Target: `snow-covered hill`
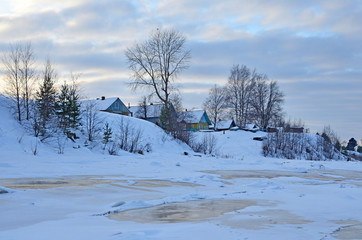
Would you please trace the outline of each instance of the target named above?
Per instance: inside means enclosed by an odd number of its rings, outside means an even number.
[[[263,157],[261,153],[261,142],[252,140],[253,137],[261,137],[265,133],[235,132],[200,132],[195,135],[196,140],[203,141],[204,136],[214,136],[217,155],[213,157],[193,152],[189,147],[170,138],[158,127],[145,121],[113,114],[99,113],[103,123],[109,122],[116,136],[121,121],[129,123],[133,130],[142,129],[142,144],[150,144],[150,151],[142,154],[119,151],[117,155],[110,155],[100,145],[84,147],[86,136],[79,133],[80,138],[75,142],[67,141],[63,154],[58,154],[57,143],[50,140],[43,144],[13,118],[5,106],[0,107],[0,239],[12,240],[19,239],[39,240],[46,239],[111,239],[292,239],[359,239],[362,234],[362,208],[360,202],[362,195],[362,162],[289,160]],[[37,145],[37,155],[33,154]]]

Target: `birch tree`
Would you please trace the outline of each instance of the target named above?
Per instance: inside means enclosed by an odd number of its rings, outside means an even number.
[[[164,105],[168,116],[170,113],[169,108],[170,100],[170,96],[175,90],[174,81],[178,76],[178,74],[188,67],[188,62],[190,58],[190,50],[187,50],[185,46],[186,38],[179,32],[175,30],[160,30],[158,29],[152,33],[148,39],[141,43],[137,43],[132,47],[126,50],[125,54],[129,64],[129,68],[132,72],[132,76],[133,81],[130,85],[135,90],[139,88],[145,88],[149,90],[151,95],[155,95]]]
[[[217,128],[216,123],[226,105],[226,97],[225,88],[214,85],[214,87],[210,89],[209,94],[203,105],[204,105],[204,107],[207,111],[209,115],[213,120],[215,125],[215,129]]]
[[[2,60],[3,65],[5,74],[5,92],[7,96],[11,99],[15,106],[15,113],[19,122],[23,121],[22,120],[22,88],[21,73],[20,68],[21,66],[22,48],[20,44],[16,44],[14,45],[10,44],[10,48],[9,52],[5,52],[3,55]]]

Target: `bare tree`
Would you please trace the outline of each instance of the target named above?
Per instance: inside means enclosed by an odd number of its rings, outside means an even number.
[[[6,76],[5,75],[6,86],[5,93],[12,101],[15,105],[15,112],[17,116],[18,121],[21,122],[22,118],[21,116],[22,112],[22,89],[21,72],[20,70],[21,66],[22,48],[20,44],[16,44],[14,45],[10,44],[10,51],[5,53],[4,54],[2,60]]]
[[[255,85],[251,102],[252,112],[253,110],[253,115],[260,127],[267,127],[271,121],[281,117],[282,113],[282,104],[284,101],[284,94],[280,91],[276,81],[267,82],[267,76],[259,74],[256,78]]]
[[[142,96],[142,97],[138,105],[139,107],[136,113],[136,115],[141,117],[143,119],[147,120],[148,116],[147,96]]]
[[[215,125],[218,119],[218,118],[222,112],[225,108],[226,104],[226,93],[225,88],[221,87],[219,87],[215,84],[213,88],[210,89],[209,94],[209,95],[203,104],[205,109],[207,110],[210,117],[214,120]],[[216,129],[216,124],[215,127]]]
[[[26,111],[26,119],[29,120],[30,114],[30,99],[32,95],[32,90],[33,84],[35,80],[35,68],[34,70],[35,60],[34,55],[31,43],[26,43],[21,49],[21,66],[20,70],[21,76],[22,88],[25,111]]]
[[[35,68],[34,70],[35,61],[31,43],[22,44],[18,43],[14,45],[10,44],[10,48],[9,52],[3,54],[2,61],[6,75],[5,82],[6,80],[6,87],[5,92],[15,105],[16,113],[18,121],[22,121],[22,115],[24,108],[26,115],[26,119],[29,120],[30,114],[30,100],[32,93],[32,86],[35,79]]]
[[[87,133],[88,141],[92,142],[98,135],[100,133],[101,129],[101,125],[102,121],[99,116],[99,109],[97,109],[97,105],[96,102],[90,101],[89,101],[85,103],[85,107],[83,115],[84,117],[86,131]]]
[[[149,39],[139,44],[135,44],[132,48],[128,48],[125,53],[132,73],[132,77],[134,80],[131,84],[134,90],[140,87],[144,87],[150,89],[152,95],[156,95],[159,100],[165,105],[166,112],[169,113],[170,94],[175,90],[173,82],[177,77],[180,72],[188,67],[188,62],[190,58],[190,50],[186,50],[185,47],[186,38],[179,32],[174,30],[160,30],[158,29],[151,34]]]
[[[255,79],[257,75],[255,70],[251,71],[247,66],[243,65],[234,65],[231,70],[229,78],[227,85],[227,96],[226,100],[229,107],[231,107],[237,126],[243,127],[251,120],[249,112],[252,95],[254,89],[255,83]]]

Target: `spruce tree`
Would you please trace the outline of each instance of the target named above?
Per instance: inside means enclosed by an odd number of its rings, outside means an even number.
[[[351,138],[348,143],[346,149],[352,151],[354,151],[356,146],[357,146],[357,141],[353,138]]]
[[[70,131],[70,128],[75,129],[79,126],[79,123],[81,119],[80,114],[80,105],[79,101],[80,97],[79,90],[74,76],[72,73],[72,84],[70,85],[67,83],[65,81],[61,87],[57,105],[58,111],[57,111],[59,119],[59,123],[64,132]]]
[[[69,86],[64,82],[61,87],[57,102],[57,112],[60,129],[61,128],[65,133],[68,128],[69,126],[69,111],[70,113],[68,98],[69,100]]]
[[[43,73],[43,78],[40,87],[36,93],[36,106],[39,114],[38,115],[39,120],[35,121],[39,126],[41,135],[44,135],[47,130],[49,122],[51,121],[53,116],[54,116],[55,110],[56,94],[56,90],[54,85],[55,83],[55,79],[56,75],[49,60],[48,60],[45,66]]]
[[[103,139],[104,149],[108,143],[109,143],[111,138],[112,138],[112,130],[109,126],[108,121],[105,125],[103,135]]]

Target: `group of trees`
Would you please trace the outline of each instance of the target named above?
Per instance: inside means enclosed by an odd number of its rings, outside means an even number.
[[[262,127],[266,127],[271,124],[276,124],[282,120],[282,104],[284,100],[284,95],[280,90],[276,81],[269,81],[267,75],[258,73],[255,69],[253,70],[244,65],[234,65],[231,69],[229,78],[227,83],[225,86],[219,87],[215,85],[210,91],[208,96],[204,103],[204,107],[208,112],[210,117],[216,122],[221,114],[229,113],[239,127],[245,127],[246,124],[251,123],[256,123]]]
[[[185,49],[185,37],[177,31],[173,30],[160,30],[158,29],[151,34],[150,38],[127,49],[125,53],[132,75],[133,80],[130,84],[133,89],[144,87],[148,89],[151,96],[155,96],[160,102],[164,104],[164,112],[165,120],[164,127],[168,132],[175,133],[175,126],[177,126],[177,120],[171,116],[170,105],[172,102],[172,98],[177,90],[173,84],[179,73],[183,70],[187,68],[190,57],[190,50]],[[209,95],[204,104],[211,118],[216,122],[221,114],[227,109],[232,115],[238,126],[242,127],[251,122],[255,122],[264,127],[281,119],[282,113],[283,94],[275,81],[269,81],[265,74],[261,74],[251,69],[244,65],[236,65],[232,67],[228,82],[225,87],[219,87],[215,85],[210,91]],[[143,97],[140,104],[142,113],[146,118],[147,114],[146,101],[147,97]]]
[[[69,83],[65,81],[58,90],[56,86],[57,76],[56,72],[50,60],[47,60],[41,70],[36,70],[39,68],[36,62],[33,49],[31,43],[24,44],[18,43],[16,44],[10,44],[9,51],[3,53],[2,60],[5,76],[5,92],[12,104],[11,108],[14,112],[19,122],[27,121],[25,125],[30,125],[35,136],[41,136],[43,140],[60,130],[64,133],[68,134],[72,129],[76,129],[80,122],[80,106],[79,102],[80,96],[80,91],[77,82],[79,75],[71,74]]]
[[[2,58],[3,68],[5,75],[4,79],[6,83],[5,88],[5,93],[13,100],[15,113],[17,117],[18,121],[22,122],[23,114],[25,111],[25,116],[28,121],[30,117],[30,101],[33,89],[33,85],[36,78],[35,70],[34,69],[35,61],[33,51],[30,43],[28,43],[23,45],[21,44],[10,45],[10,51],[3,54]]]
[[[37,67],[31,43],[10,45],[9,51],[3,54],[2,59],[5,75],[6,85],[5,94],[12,100],[14,112],[19,122],[26,121],[31,124],[35,136],[40,136],[44,139],[59,131],[69,136],[73,130],[77,129],[81,122],[80,99],[80,91],[77,82],[79,75],[71,74],[68,82],[64,82],[59,88],[56,87],[57,73],[48,59],[40,72]],[[174,137],[188,143],[190,139],[190,133],[182,130],[179,124],[183,117],[178,113],[182,111],[182,102],[174,83],[180,72],[189,67],[190,51],[185,47],[186,37],[176,30],[157,30],[152,33],[148,39],[129,48],[125,52],[132,75],[133,81],[129,83],[133,89],[144,88],[149,89],[149,95],[143,97],[140,103],[142,116],[147,120],[147,102],[150,98],[154,97],[164,105],[161,116],[161,126]],[[244,127],[249,123],[255,123],[264,128],[270,125],[278,126],[287,124],[283,119],[283,109],[284,95],[281,91],[276,81],[269,80],[266,74],[260,73],[244,65],[235,65],[231,68],[227,83],[223,86],[215,86],[210,89],[209,95],[205,101],[204,106],[210,117],[215,123],[223,116],[227,114],[233,118],[239,127]],[[268,140],[269,144],[264,146],[264,152],[267,156],[272,152],[276,153],[281,149],[289,149],[288,157],[305,152],[306,140],[297,135],[280,135],[276,134]],[[94,105],[90,105],[85,108],[83,121],[87,132],[88,141],[92,141],[101,130],[97,112]],[[321,136],[317,138],[316,146],[323,146],[323,151],[328,157],[341,149],[341,144],[330,128],[325,128]],[[137,142],[142,133],[135,133],[136,140],[129,142],[127,133],[120,144],[131,151],[138,148]],[[104,146],[108,145],[111,138],[111,130],[107,124],[105,131]],[[356,145],[353,141],[348,144],[347,148],[352,148]],[[121,131],[123,133],[128,131],[129,127],[127,124]],[[178,114],[173,114],[170,108],[174,108]],[[328,154],[328,149],[333,149]]]

